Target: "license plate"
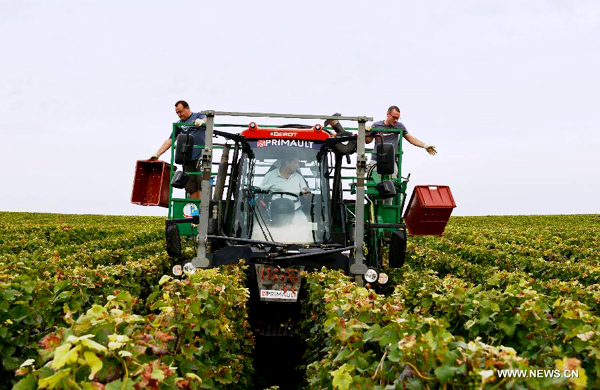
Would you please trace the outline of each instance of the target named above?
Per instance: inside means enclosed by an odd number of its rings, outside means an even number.
[[[261,301],[296,302],[298,298],[301,282],[301,273],[304,268],[303,266],[283,268],[271,265],[255,264],[258,284],[259,296]]]

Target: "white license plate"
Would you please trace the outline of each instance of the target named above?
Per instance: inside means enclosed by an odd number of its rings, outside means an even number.
[[[298,297],[298,292],[274,290],[261,290],[260,293],[261,298],[266,298],[278,300],[287,300],[291,299],[295,301]]]
[[[297,302],[298,296],[301,284],[301,273],[304,268],[304,266],[283,268],[264,264],[257,264],[255,265],[260,301]]]

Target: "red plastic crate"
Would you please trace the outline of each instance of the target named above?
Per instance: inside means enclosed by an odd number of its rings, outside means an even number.
[[[442,235],[453,210],[456,206],[449,187],[448,186],[426,185],[421,186],[415,186],[408,206],[405,212],[404,217],[408,230],[411,235]]]
[[[146,206],[153,206],[168,207],[170,171],[170,164],[163,161],[138,160],[136,164],[135,174],[131,200],[131,203]]]

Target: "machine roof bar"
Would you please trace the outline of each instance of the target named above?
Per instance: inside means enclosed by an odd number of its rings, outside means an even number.
[[[230,112],[209,110],[205,110],[200,113],[209,116],[231,116],[254,117],[288,118],[296,119],[300,119],[343,120],[363,122],[373,121],[373,117],[359,116],[343,116],[321,115],[288,114],[266,113],[235,112]]]

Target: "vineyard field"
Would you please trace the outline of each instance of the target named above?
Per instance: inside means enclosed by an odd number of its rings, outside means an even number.
[[[390,281],[380,288],[358,287],[339,271],[326,270],[304,275],[305,296],[296,335],[302,341],[303,363],[295,368],[303,379],[291,387],[305,389],[589,389],[600,388],[600,215],[452,217],[442,237],[409,237],[406,265],[399,269],[385,269]],[[250,294],[246,281],[248,266],[240,265],[201,271],[178,278],[171,276],[172,260],[165,254],[163,217],[73,215],[0,212],[0,389],[252,389],[270,386],[257,376],[254,352],[257,340],[246,310]],[[193,256],[194,248],[186,241],[184,256]]]

